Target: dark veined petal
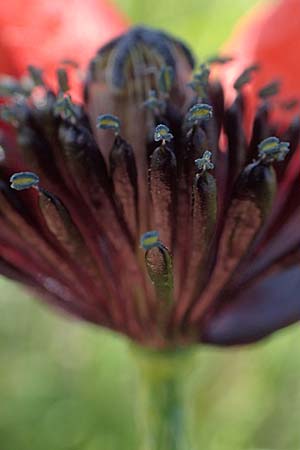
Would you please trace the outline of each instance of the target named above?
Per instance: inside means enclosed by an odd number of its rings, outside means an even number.
[[[300,320],[300,299],[299,295],[300,283],[300,266],[294,266],[286,270],[271,276],[252,286],[238,293],[233,294],[235,298],[224,300],[225,307],[220,306],[218,310],[212,315],[204,328],[201,338],[204,342],[220,345],[236,345],[250,343],[258,340],[281,328],[285,327],[299,320]]]

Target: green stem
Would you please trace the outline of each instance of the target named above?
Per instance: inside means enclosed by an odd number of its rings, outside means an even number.
[[[140,407],[138,411],[138,421],[144,426],[140,430],[142,434],[144,442],[141,450],[192,450],[187,435],[187,419],[186,415],[187,411],[184,401],[184,395],[183,388],[185,384],[187,369],[190,365],[192,351],[153,352],[148,350],[138,349],[135,353],[139,367],[141,382],[140,403]]]

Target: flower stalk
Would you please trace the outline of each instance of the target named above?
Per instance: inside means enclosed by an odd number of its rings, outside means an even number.
[[[185,401],[185,389],[188,371],[191,367],[194,353],[190,350],[156,351],[152,351],[134,347],[134,355],[137,363],[140,381],[140,391],[138,396],[137,415],[137,419],[143,441],[141,445],[141,450],[193,450],[188,427],[190,412]]]

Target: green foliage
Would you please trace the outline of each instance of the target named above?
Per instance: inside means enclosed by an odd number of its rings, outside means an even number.
[[[219,49],[231,32],[238,18],[243,14],[251,7],[259,1],[251,0],[166,0],[162,1],[144,0],[115,0],[118,5],[123,9],[134,23],[143,24],[165,29],[184,39],[192,48],[198,57],[202,58]]]
[[[1,360],[0,383],[0,448],[4,450],[132,450],[139,449],[138,440],[139,430],[135,423],[134,418],[137,396],[137,375],[134,361],[126,341],[110,333],[56,314],[50,308],[28,298],[20,288],[1,279],[0,324],[0,354]],[[300,446],[300,430],[298,425],[300,406],[300,351],[299,347],[300,331],[296,325],[255,346],[241,349],[217,349],[205,347],[197,351],[194,368],[186,384],[189,405],[196,410],[197,423],[190,422],[190,432],[194,434],[199,445],[194,450],[297,450]]]

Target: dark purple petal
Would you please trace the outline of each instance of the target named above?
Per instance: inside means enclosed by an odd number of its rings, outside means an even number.
[[[222,308],[222,305],[208,322],[205,328],[201,338],[205,342],[218,345],[234,345],[250,343],[258,340],[277,330],[300,320],[300,266],[293,266],[293,267],[278,274],[271,276],[257,284],[250,287],[243,292],[229,304]]]

